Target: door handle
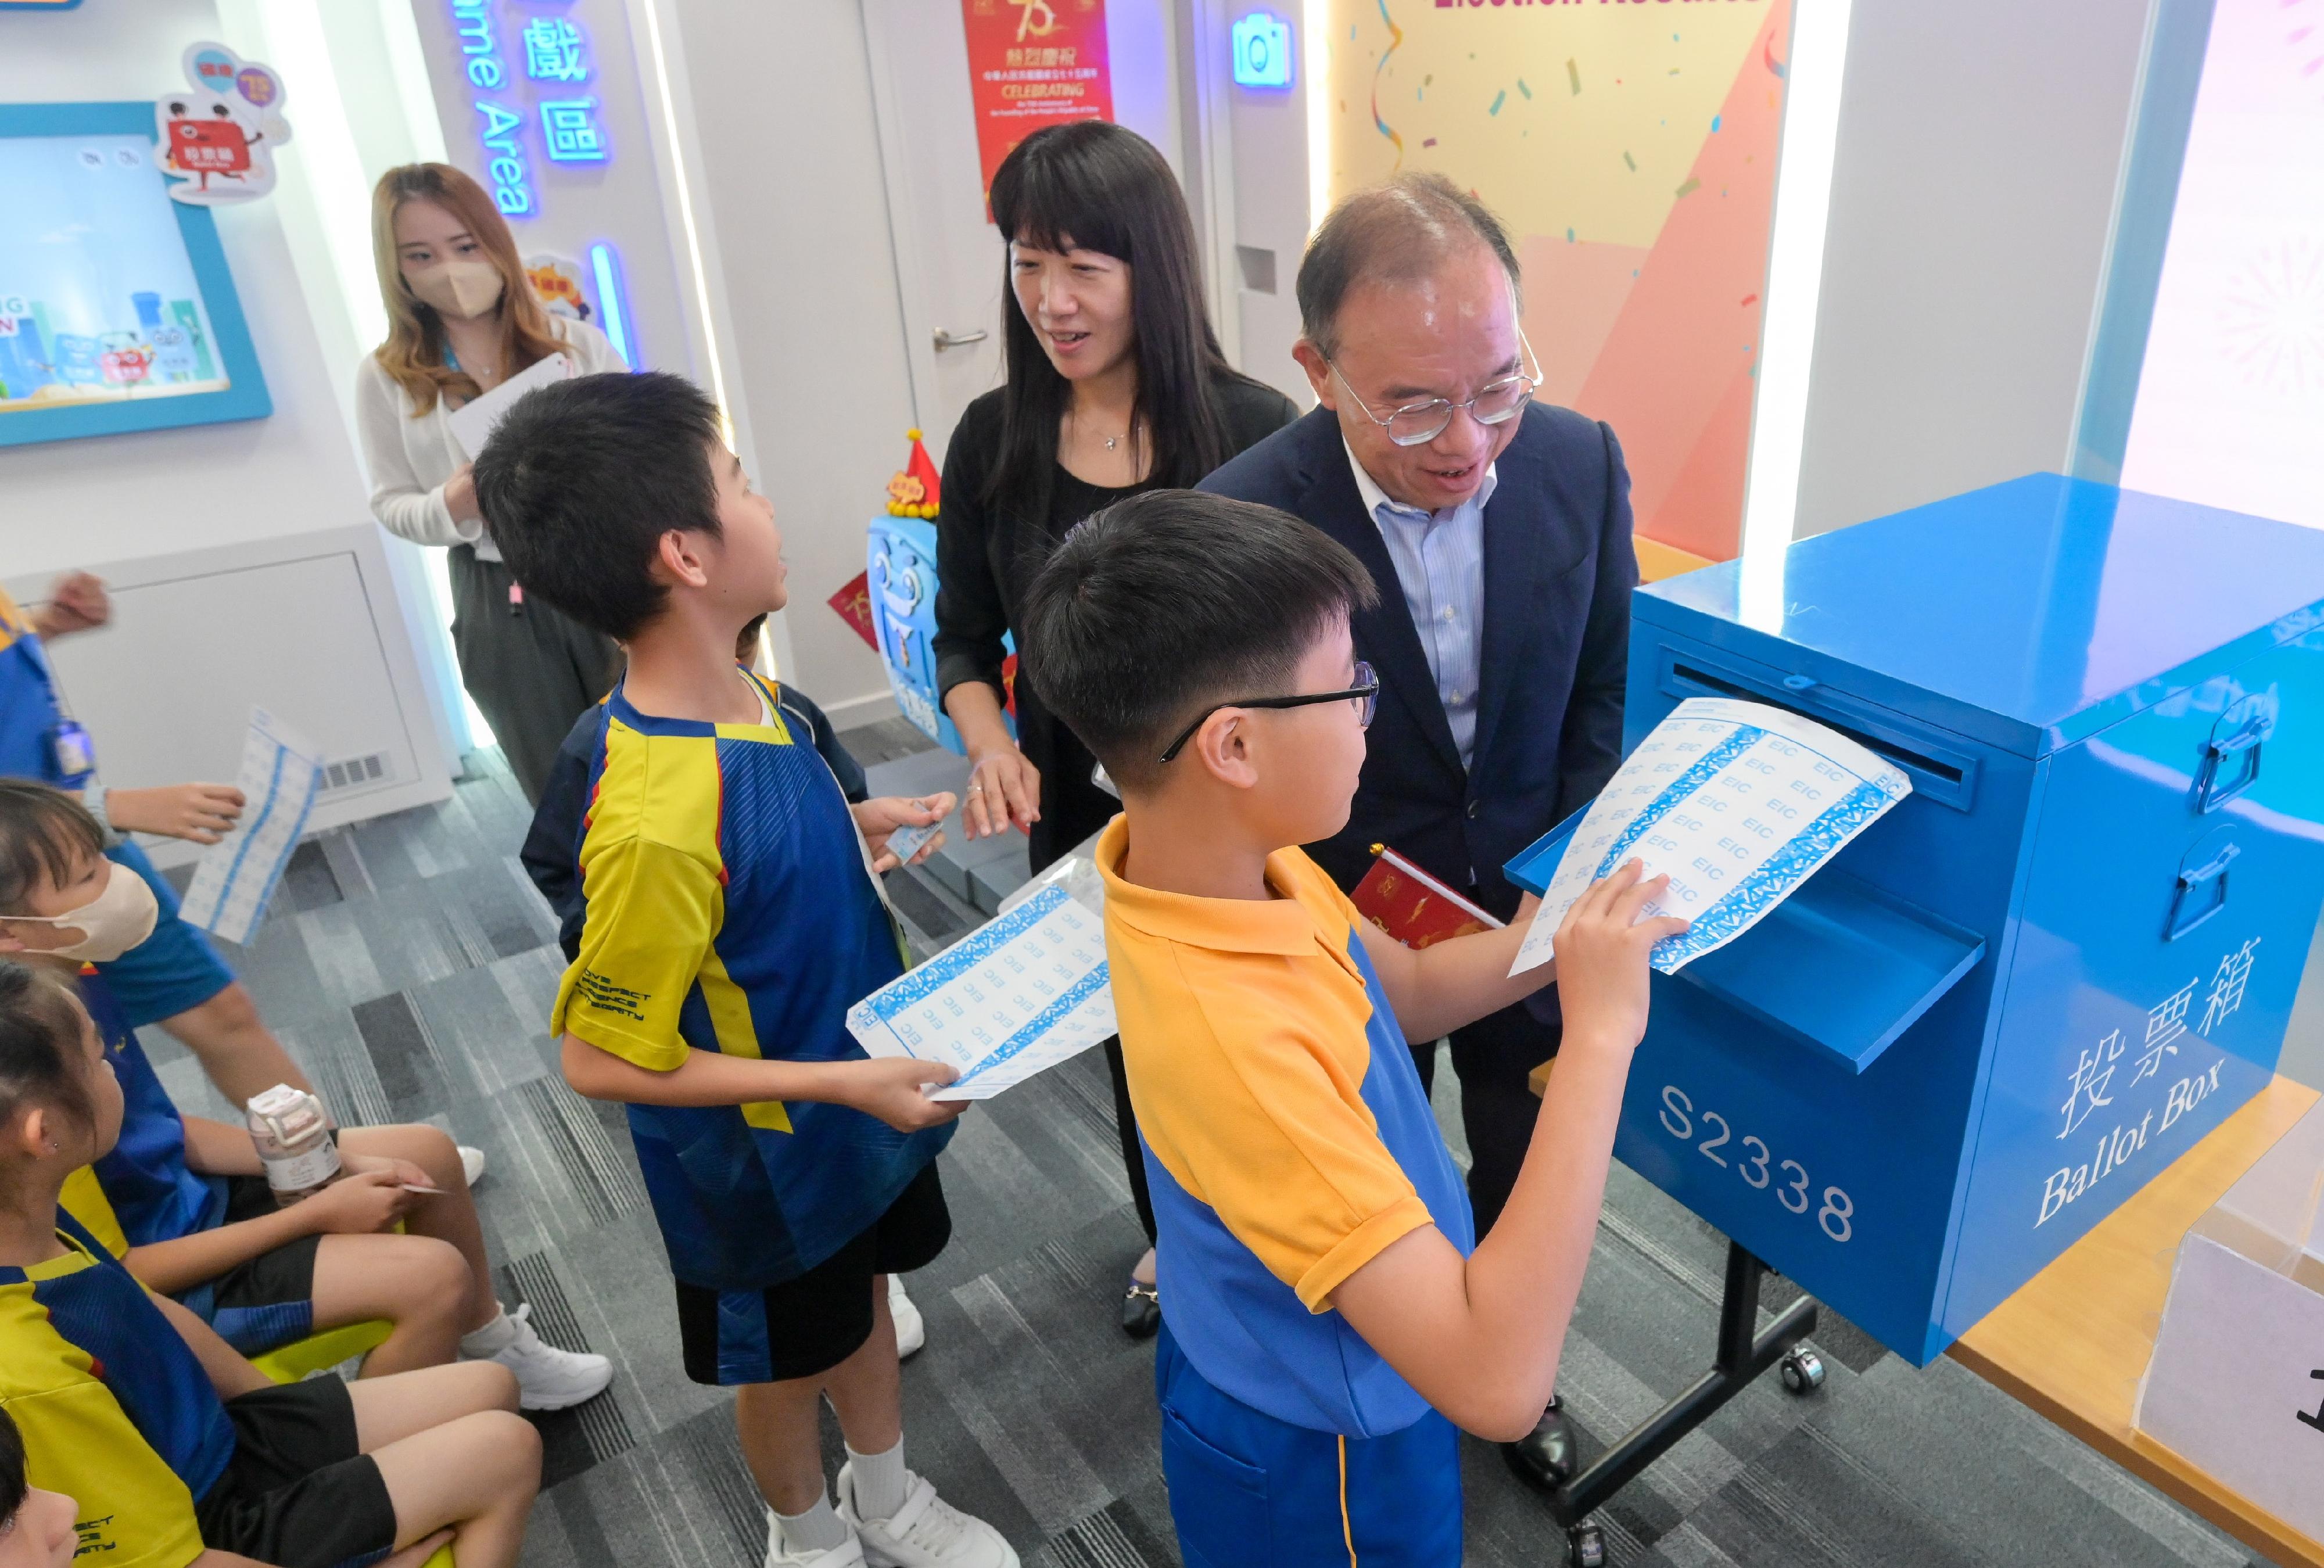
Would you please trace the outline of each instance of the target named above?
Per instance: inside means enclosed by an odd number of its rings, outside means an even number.
[[[947,329],[939,328],[933,334],[934,348],[940,353],[947,349],[972,345],[985,340],[989,335],[986,329],[979,328],[968,332],[956,334]]]

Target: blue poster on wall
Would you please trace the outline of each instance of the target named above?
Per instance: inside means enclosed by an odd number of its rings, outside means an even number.
[[[0,228],[0,446],[266,416],[272,407],[209,211],[171,200],[152,159],[154,109],[148,102],[0,106],[0,207],[10,217]]]

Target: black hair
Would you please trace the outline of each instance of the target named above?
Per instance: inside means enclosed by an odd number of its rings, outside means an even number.
[[[1137,133],[1109,122],[1086,120],[1044,127],[1020,142],[995,171],[990,191],[991,212],[1006,244],[1023,240],[1048,250],[1079,247],[1116,258],[1131,268],[1132,354],[1139,372],[1132,429],[1142,419],[1149,437],[1154,483],[1192,486],[1231,456],[1229,430],[1213,390],[1217,380],[1249,381],[1227,364],[1204,309],[1201,270],[1191,218],[1176,179],[1160,153]],[[1055,468],[1060,421],[1070,399],[1070,384],[1051,364],[1032,325],[1016,303],[1010,259],[1004,248],[1004,335],[1006,366],[1001,439],[982,499],[1020,498],[1033,514],[1046,513]]]
[[[1072,530],[1034,580],[1027,595],[1022,638],[1023,665],[1047,706],[1091,750],[1118,783],[1142,789],[1160,772],[1159,753],[1173,733],[1210,705],[1278,694],[1309,649],[1340,619],[1377,603],[1377,589],[1365,567],[1352,554],[1314,527],[1275,508],[1198,492],[1160,489],[1128,498],[1103,509]]]
[[[756,649],[769,613],[762,612],[746,623],[738,634],[737,641],[738,650],[747,648]]]
[[[478,503],[512,573],[526,590],[608,637],[627,641],[659,613],[669,591],[650,571],[662,535],[672,529],[718,534],[716,476],[711,465],[723,439],[717,407],[689,381],[672,374],[613,372],[557,382],[527,393],[511,408],[475,461],[473,475]]]
[[[29,1492],[26,1453],[20,1430],[5,1407],[0,1407],[0,1526],[15,1519]]]
[[[1482,201],[1440,172],[1425,171],[1403,172],[1380,185],[1349,197],[1333,208],[1310,239],[1295,283],[1304,337],[1328,356],[1337,353],[1336,316],[1347,293],[1360,281],[1388,284],[1415,282],[1429,275],[1445,259],[1470,245],[1481,244],[1499,261],[1515,291],[1521,288],[1520,266],[1503,224]]]
[[[83,1038],[80,1010],[64,982],[31,966],[0,958],[0,1125],[13,1125],[24,1112],[40,1104],[58,1109],[86,1125],[95,1119],[78,1061]]]
[[[105,834],[94,817],[75,796],[46,785],[22,779],[0,779],[0,912],[22,912],[30,894],[42,880],[60,888],[72,879],[81,860],[104,854]]]

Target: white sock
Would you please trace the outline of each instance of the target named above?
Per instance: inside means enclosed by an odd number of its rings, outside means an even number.
[[[463,1335],[459,1346],[461,1354],[471,1359],[487,1359],[508,1347],[515,1339],[515,1325],[496,1302],[494,1317],[485,1324]]]
[[[819,1496],[811,1508],[798,1515],[773,1514],[782,1543],[788,1547],[800,1551],[830,1551],[844,1545],[850,1535],[849,1527],[838,1516],[827,1496]]]
[[[847,1446],[853,1497],[858,1517],[867,1520],[883,1520],[893,1517],[903,1506],[908,1495],[908,1480],[901,1439],[883,1454],[863,1454]]]

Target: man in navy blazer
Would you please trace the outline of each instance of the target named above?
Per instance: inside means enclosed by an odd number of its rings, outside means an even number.
[[[1517,263],[1502,226],[1482,204],[1437,174],[1409,174],[1342,203],[1311,241],[1296,282],[1305,334],[1296,351],[1322,405],[1211,474],[1200,488],[1284,509],[1321,529],[1366,563],[1382,591],[1376,607],[1353,620],[1356,657],[1370,663],[1383,686],[1348,826],[1308,851],[1346,889],[1370,866],[1372,844],[1388,845],[1505,920],[1517,915],[1521,893],[1501,873],[1507,861],[1600,791],[1619,762],[1631,591],[1637,582],[1627,471],[1612,430],[1573,411],[1529,401],[1539,373],[1517,322]],[[1559,1031],[1554,990],[1454,1033],[1451,1042],[1472,1160],[1469,1185],[1480,1237],[1506,1204],[1537,1118],[1526,1075],[1557,1049]],[[1510,1463],[1526,1479],[1553,1485],[1572,1469],[1572,1443],[1554,1406],[1532,1438],[1510,1446]],[[1414,1044],[1425,1084],[1433,1078],[1434,1042]]]

